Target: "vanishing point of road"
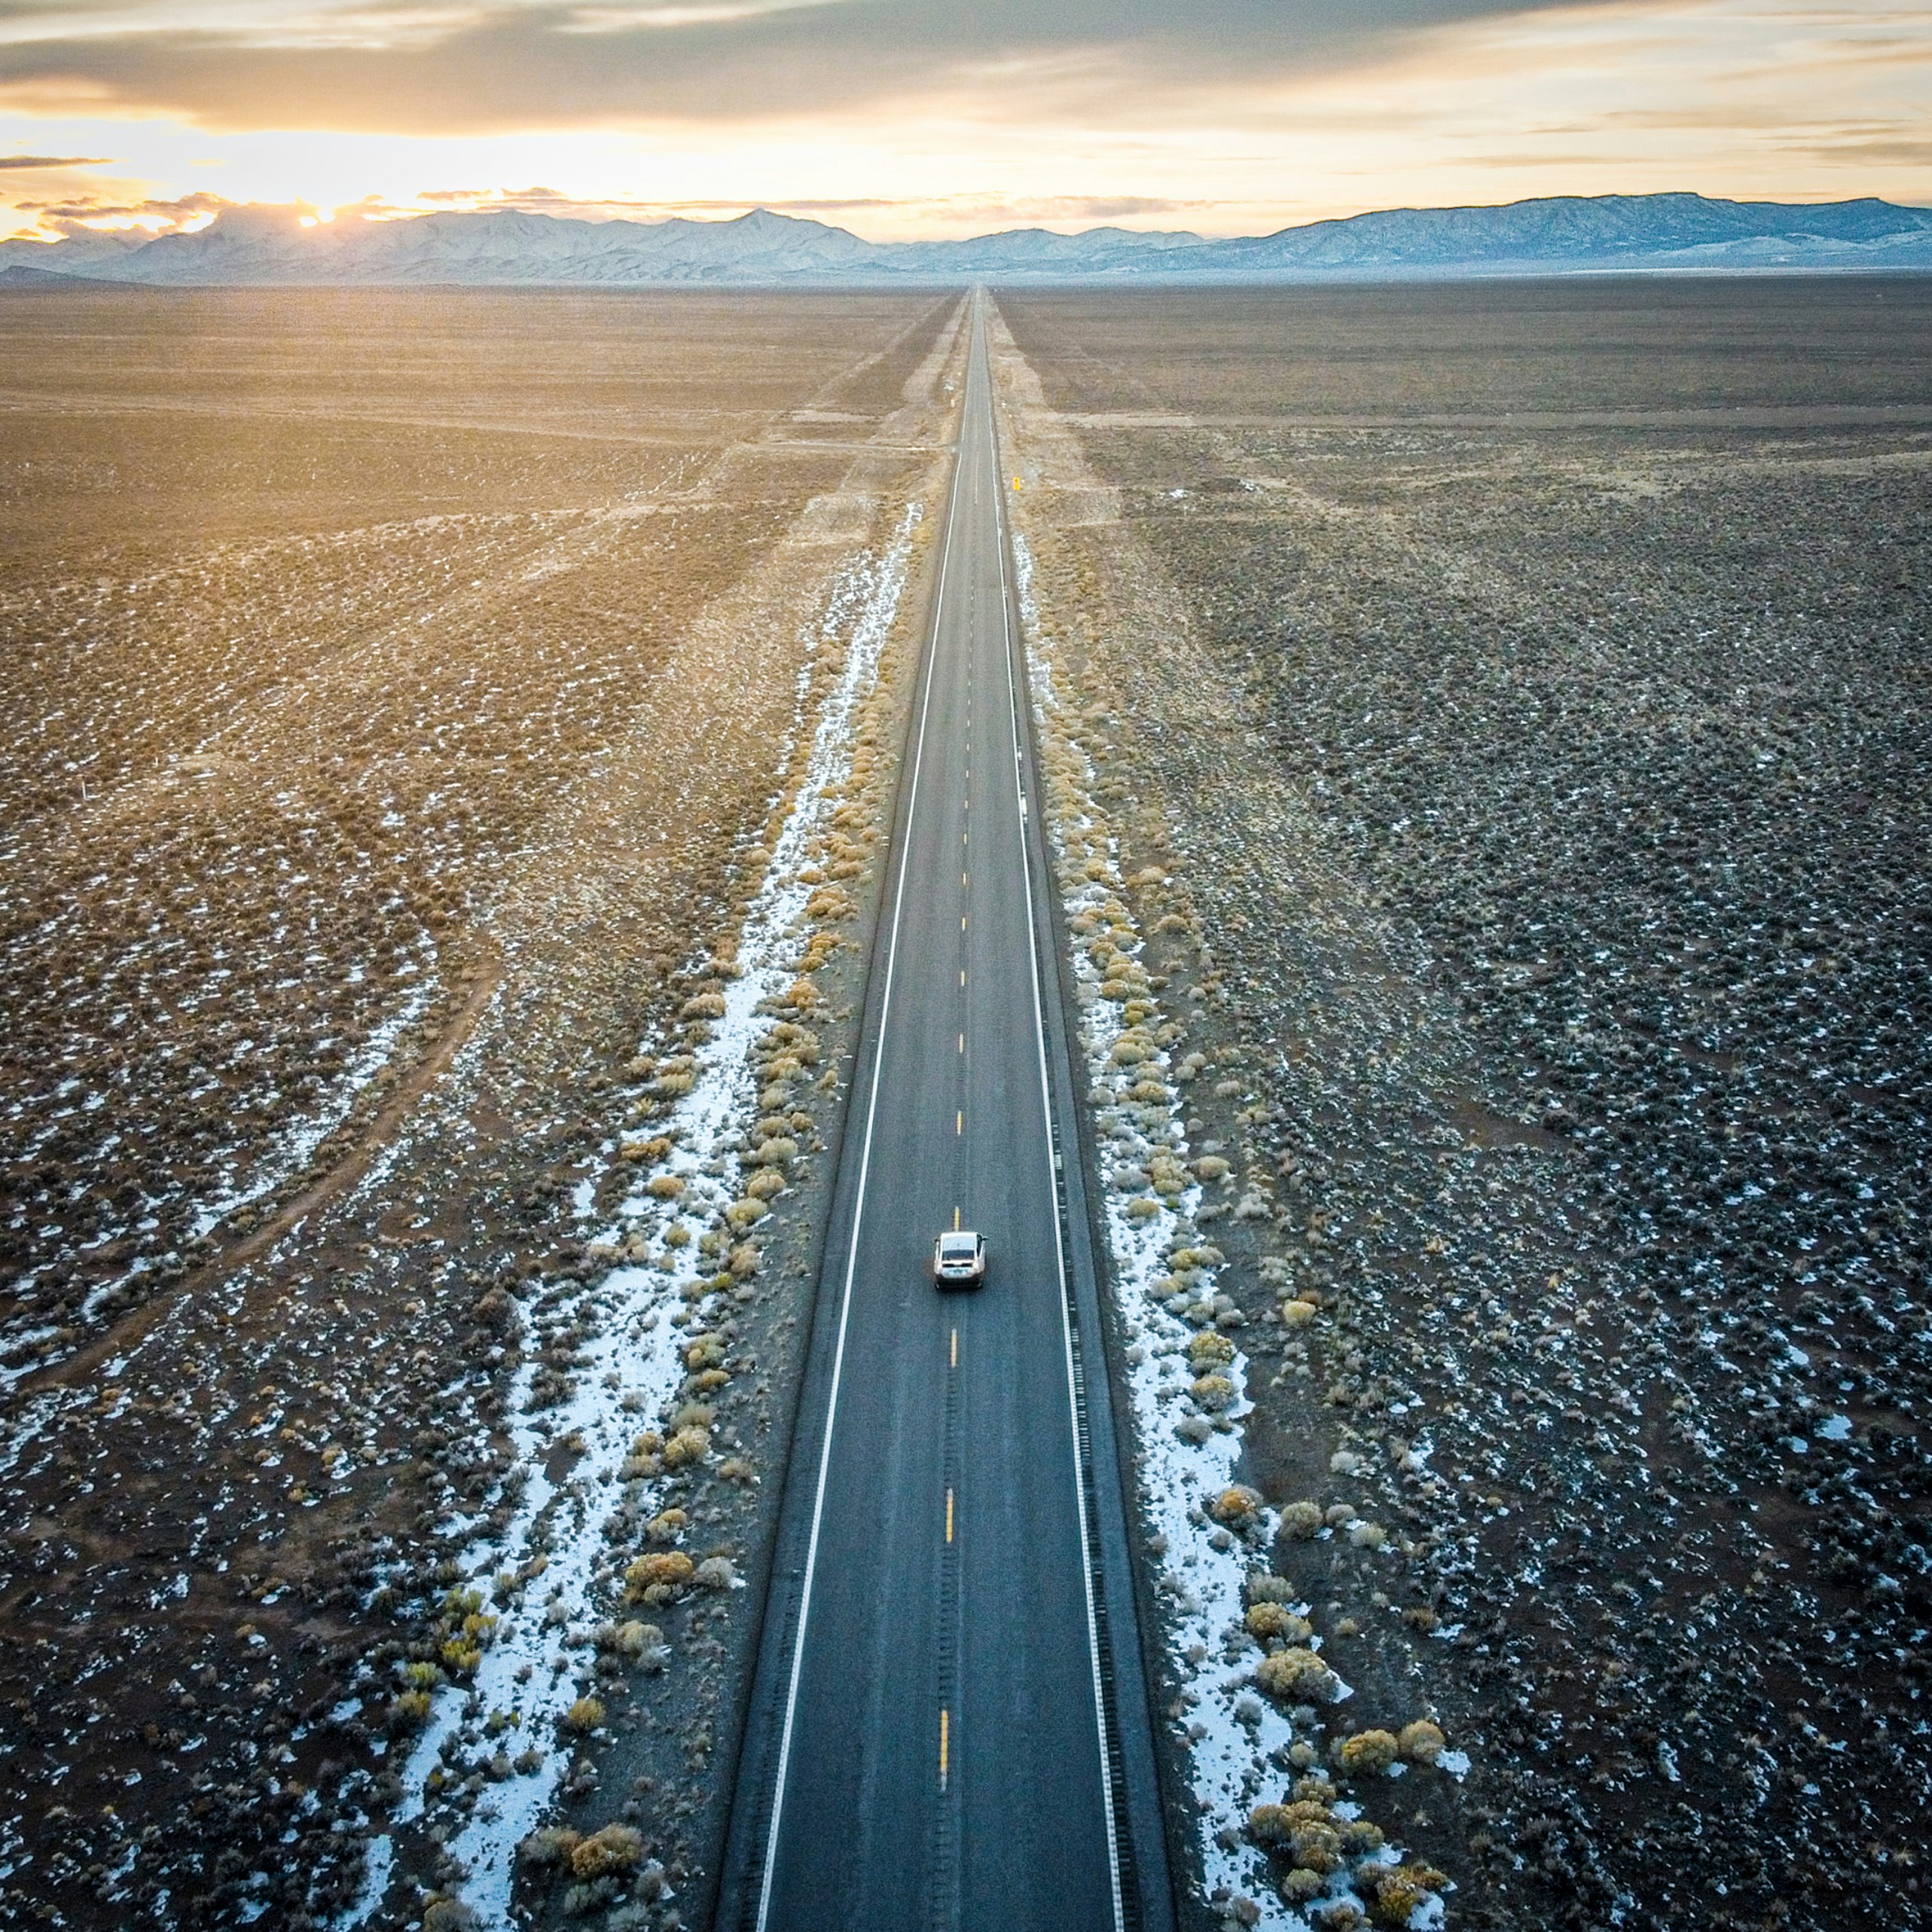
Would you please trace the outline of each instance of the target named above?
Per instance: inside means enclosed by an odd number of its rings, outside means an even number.
[[[819,1296],[723,1873],[720,1932],[1167,1931],[1174,1920],[1079,1141],[1030,741],[981,296],[975,297],[960,438]],[[927,1272],[935,1235],[957,1225],[987,1235],[991,1265],[984,1288],[942,1294]]]

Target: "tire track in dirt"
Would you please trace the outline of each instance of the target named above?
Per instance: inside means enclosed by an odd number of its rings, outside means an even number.
[[[478,983],[466,997],[432,1049],[398,1079],[346,1154],[265,1221],[221,1247],[215,1256],[191,1270],[173,1293],[151,1299],[49,1370],[22,1382],[23,1395],[72,1386],[90,1378],[106,1360],[142,1341],[164,1317],[240,1269],[267,1255],[311,1216],[326,1208],[361,1178],[415,1107],[450,1066],[501,987],[504,966],[500,949],[487,934],[478,934],[490,954]]]

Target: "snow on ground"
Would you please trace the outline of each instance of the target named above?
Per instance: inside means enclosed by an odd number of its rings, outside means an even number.
[[[1195,1162],[1213,1155],[1188,1143],[1183,1090],[1198,1072],[1136,962],[1144,942],[1129,911],[1116,844],[1094,799],[1095,773],[1055,682],[1052,640],[1039,623],[1027,545],[1014,536],[1031,685],[1049,789],[1049,816],[1073,956],[1114,1286],[1125,1337],[1144,1531],[1155,1560],[1169,1667],[1186,1709],[1186,1772],[1197,1804],[1198,1853],[1210,1899],[1248,1902],[1241,1922],[1305,1932],[1309,1921],[1280,1898],[1263,1851],[1247,1834],[1254,1807],[1282,1800],[1290,1750],[1310,1765],[1323,1746],[1312,1705],[1285,1710],[1259,1691],[1254,1674],[1262,1652],[1244,1625],[1249,1578],[1265,1571],[1280,1519],[1237,1476],[1247,1400],[1247,1361],[1231,1338],[1240,1320],[1232,1298],[1216,1296],[1221,1253],[1201,1232],[1204,1194]],[[1328,1879],[1326,1902],[1355,1901],[1345,1862]],[[1332,1669],[1325,1701],[1339,1704],[1353,1691]],[[1438,1900],[1412,1921],[1421,1927],[1441,1915]],[[1358,1808],[1341,1802],[1335,1814],[1352,1818]]]
[[[581,1695],[581,1678],[605,1610],[613,1610],[628,1548],[613,1546],[616,1515],[646,1520],[657,1513],[662,1485],[637,1472],[661,1465],[639,1439],[664,1418],[686,1373],[683,1345],[729,1298],[711,1283],[731,1241],[726,1210],[745,1205],[749,1154],[745,1131],[758,1107],[756,1053],[793,978],[813,921],[808,858],[850,762],[856,720],[896,617],[921,508],[911,506],[884,553],[854,557],[837,576],[812,649],[844,651],[841,672],[822,703],[793,796],[740,933],[737,956],[706,1019],[710,1036],[688,1053],[656,1056],[655,1090],[673,1103],[651,1131],[663,1150],[634,1166],[637,1183],[595,1253],[627,1257],[563,1308],[564,1318],[588,1323],[567,1396],[546,1406],[536,1399],[535,1363],[520,1369],[509,1406],[513,1459],[505,1488],[516,1508],[501,1534],[473,1541],[460,1561],[465,1581],[446,1599],[444,1621],[481,1647],[468,1680],[426,1684],[430,1708],[401,1772],[404,1795],[392,1823],[411,1824],[479,1770],[487,1780],[465,1818],[452,1824],[447,1849],[467,1875],[457,1890],[486,1928],[508,1927],[516,1847],[544,1816],[572,1760],[575,1741],[563,1720]],[[372,1839],[362,1896],[340,1924],[364,1925],[380,1907],[395,1860],[392,1834]],[[807,677],[802,675],[794,740],[777,776],[789,787],[804,725]],[[567,1476],[547,1473],[554,1445],[583,1445]]]
[[[423,1018],[432,1003],[435,987],[432,980],[417,986],[397,1012],[375,1029],[336,1081],[322,1105],[294,1123],[279,1137],[248,1181],[197,1210],[192,1225],[196,1236],[207,1235],[227,1216],[268,1195],[307,1166],[322,1142],[347,1118],[359,1095],[386,1067],[398,1042]],[[325,1039],[317,1043],[318,1051],[333,1044]],[[95,1300],[106,1291],[96,1290]]]

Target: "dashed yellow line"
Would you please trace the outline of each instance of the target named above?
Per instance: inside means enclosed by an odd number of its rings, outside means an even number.
[[[956,1113],[956,1136],[963,1135],[963,1109]]]
[[[947,1790],[949,1775],[949,1735],[950,1728],[949,1711],[943,1706],[940,1715],[939,1755],[939,1789],[942,1793]]]
[[[951,1367],[957,1369],[958,1359],[958,1333],[955,1326],[951,1331]]]
[[[945,1540],[949,1546],[953,1543],[954,1534],[954,1492],[949,1486],[946,1497],[946,1517]]]

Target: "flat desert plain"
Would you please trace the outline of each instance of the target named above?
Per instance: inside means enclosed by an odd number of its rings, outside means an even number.
[[[679,1219],[737,1158],[667,1119],[745,966],[737,951],[825,706],[856,650],[876,670],[941,442],[957,298],[105,291],[12,296],[0,304],[0,1483],[2,1917],[52,1925],[319,1924],[350,1909],[414,1924],[453,1866],[443,1850],[487,1790],[551,1799],[598,1714],[645,1684],[672,1703],[661,1752],[606,1784],[598,1826],[648,1803],[648,1839],[606,1841],[604,1879],[691,1909],[684,1848],[715,1830],[708,1623],[745,1618],[755,1593],[728,1587],[758,1513],[754,1421],[771,1391],[716,1366],[752,1357],[758,1249],[738,1232],[813,1148],[816,1038],[797,1027],[765,1091],[770,1187]],[[607,1566],[600,1482],[651,1457],[579,1432],[575,1399],[628,1444],[665,1420],[689,1366],[685,1451],[717,1430],[690,1540],[721,1588],[682,1619],[654,1600],[619,1646],[591,1647],[562,1547]],[[686,1322],[680,1289],[719,1276],[740,1297],[661,1389],[604,1387],[578,1346],[600,1323],[584,1300],[628,1260],[633,1287]],[[824,887],[782,962],[801,1003],[833,959],[873,834],[862,744],[798,834]],[[456,1558],[497,1539],[479,1592]],[[398,1812],[417,1819],[407,1844],[365,1842]],[[465,1717],[486,1659],[506,1685]],[[570,1725],[534,1702],[555,1678]],[[666,1671],[665,1624],[694,1668]],[[621,1570],[648,1540],[626,1520]]]
[[[1003,374],[1018,521],[1088,851],[1130,888],[1074,922],[1106,994],[1192,1077],[1181,1149],[1109,1067],[1095,1086],[1102,1164],[1148,1215],[1199,1185],[1193,1240],[1151,1293],[1198,1330],[1235,1338],[1250,1399],[1229,1524],[1266,1523],[1265,1561],[1354,1697],[1305,1717],[1341,1738],[1380,1729],[1347,1793],[1452,1882],[1451,1923],[1672,1927],[1925,1922],[1927,1643],[1932,1615],[1932,1334],[1927,1224],[1932,1030],[1932,285],[1921,279],[1576,280],[1425,288],[1004,294]],[[1335,1863],[1336,1768],[1296,1746],[1247,1787],[1270,1805],[1225,1830],[1251,1882],[1316,1901]],[[1418,1719],[1470,1757],[1460,1781],[1381,1772]],[[1184,1670],[1170,1683],[1177,1741],[1204,1729]],[[1280,1613],[1264,1607],[1247,1629],[1273,1646]]]

